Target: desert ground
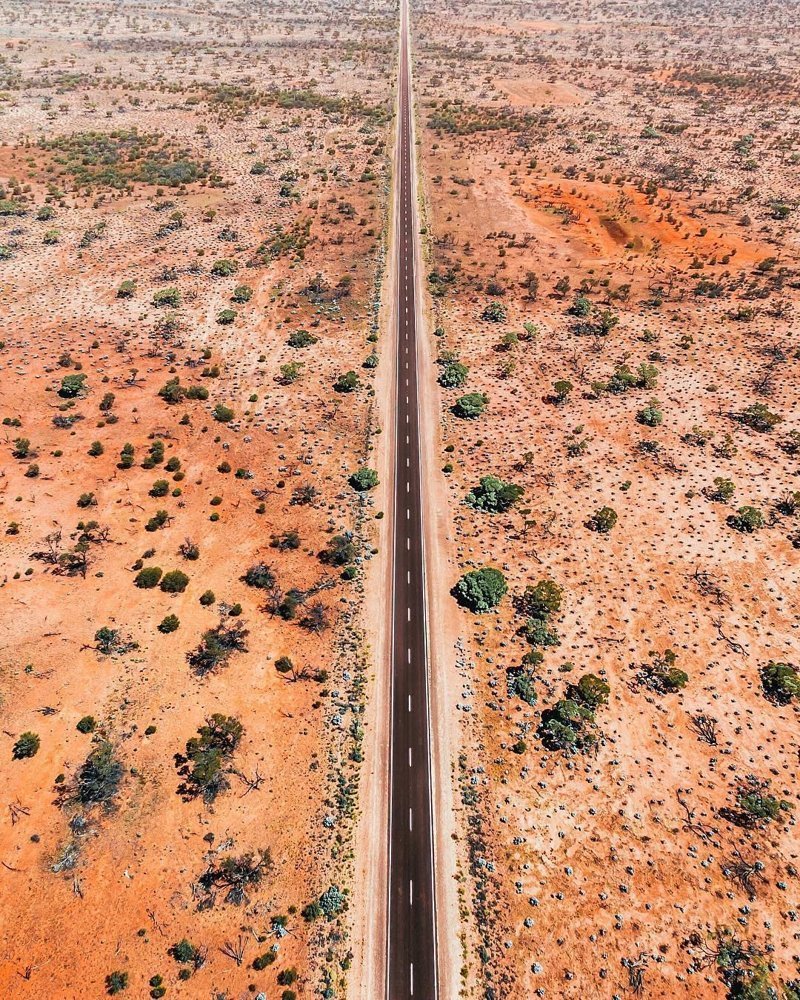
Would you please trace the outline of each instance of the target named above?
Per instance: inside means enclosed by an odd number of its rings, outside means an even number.
[[[453,650],[461,746],[456,762],[463,997],[797,997],[800,986],[798,915],[798,718],[800,503],[798,183],[800,179],[800,71],[795,8],[774,4],[492,3],[418,3],[413,7],[427,288],[442,400],[442,467],[454,522],[452,579],[494,568],[486,591],[458,590],[461,637]]]
[[[349,912],[369,642],[360,617],[365,572],[374,553],[380,512],[368,472],[376,431],[372,382],[382,353],[376,313],[384,268],[396,19],[391,3],[369,2],[343,16],[343,3],[232,5],[216,1],[202,4],[4,3],[0,9],[0,421],[0,603],[0,788],[1,994],[8,997],[164,996],[213,997],[340,995],[350,962]]]
[[[14,998],[129,996],[283,1000],[351,995],[359,928],[374,903],[358,880],[372,833],[363,798],[364,754],[379,749],[381,716],[374,706],[386,557],[388,311],[386,303],[398,6],[391,0],[315,0],[310,4],[0,2],[0,809],[0,994]],[[437,767],[451,771],[456,815],[436,817],[454,856],[460,952],[454,993],[470,1000],[624,997],[795,1000],[800,996],[798,793],[800,677],[800,352],[796,318],[800,295],[800,24],[794,4],[454,0],[415,0],[412,23],[426,312],[426,407],[440,400],[429,504],[440,513],[431,648],[448,643],[434,686]]]

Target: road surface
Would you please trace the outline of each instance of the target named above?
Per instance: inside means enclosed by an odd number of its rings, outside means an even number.
[[[411,996],[432,1000],[437,998],[436,935],[429,718],[427,641],[417,367],[417,277],[415,267],[417,237],[411,79],[407,0],[401,0],[401,17],[398,90],[398,140],[396,164],[396,218],[397,262],[396,286],[397,358],[394,527],[390,807],[388,861],[387,1000],[403,1000]]]

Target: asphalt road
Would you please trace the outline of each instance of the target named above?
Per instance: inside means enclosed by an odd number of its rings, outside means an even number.
[[[427,626],[425,596],[416,339],[417,329],[415,251],[417,236],[414,180],[411,82],[407,25],[407,0],[401,0],[398,106],[397,211],[397,386],[393,604],[389,874],[387,993],[389,1000],[400,1000],[413,996],[428,1000],[437,998],[435,901],[428,688]]]

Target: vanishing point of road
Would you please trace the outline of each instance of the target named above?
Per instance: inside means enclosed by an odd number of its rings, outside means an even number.
[[[399,59],[395,210],[397,359],[396,374],[394,534],[392,624],[392,673],[388,871],[387,1000],[403,1000],[411,996],[432,1000],[438,996],[428,677],[428,656],[417,364],[417,276],[415,268],[418,235],[415,182],[408,0],[401,0]]]

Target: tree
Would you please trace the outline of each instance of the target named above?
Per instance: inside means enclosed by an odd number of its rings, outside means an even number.
[[[505,578],[500,570],[490,567],[486,567],[481,569],[470,571],[463,575],[454,587],[452,593],[460,605],[467,608],[475,613],[483,613],[495,608],[506,593],[508,588]]]
[[[228,889],[225,900],[235,905],[240,905],[246,901],[248,888],[258,886],[262,881],[266,873],[272,869],[273,865],[270,849],[263,849],[257,853],[249,852],[238,857],[226,855],[218,864],[213,862],[199,880],[200,884],[207,890],[220,886]]]
[[[31,758],[38,753],[40,746],[40,737],[35,733],[30,731],[26,731],[18,738],[13,747],[12,752],[12,758],[16,760]]]
[[[457,400],[452,409],[454,414],[458,417],[466,419],[472,419],[476,418],[482,414],[488,401],[488,396],[482,393],[476,392],[466,394]]]
[[[598,533],[607,534],[612,530],[618,520],[618,516],[614,510],[607,506],[603,506],[594,513],[587,523],[588,528]]]
[[[159,397],[169,404],[176,404],[182,401],[186,395],[186,390],[180,383],[179,377],[175,376],[167,381],[158,392]]]
[[[760,676],[764,692],[767,698],[777,704],[786,705],[795,700],[800,700],[800,671],[792,664],[782,662],[770,661],[767,665],[761,668]]]
[[[497,477],[490,475],[481,478],[478,486],[473,488],[465,497],[465,501],[468,505],[477,509],[493,513],[502,513],[510,509],[516,501],[522,497],[524,489],[516,485],[505,483]]]
[[[113,746],[109,741],[99,740],[80,769],[76,778],[74,792],[74,799],[81,804],[89,806],[97,804],[109,806],[117,794],[123,774],[123,768],[117,757]]]
[[[233,652],[247,652],[246,640],[249,633],[242,623],[229,624],[222,623],[204,633],[200,645],[194,650],[187,653],[187,661],[194,672],[199,676],[204,676],[219,667],[227,664]]]
[[[323,562],[335,566],[345,566],[353,562],[358,554],[358,546],[353,542],[351,534],[347,533],[333,536],[326,549],[320,553],[320,558]]]
[[[184,793],[190,796],[200,795],[209,803],[221,792],[229,787],[225,766],[239,745],[244,732],[242,724],[236,717],[214,712],[198,730],[197,736],[191,738],[186,745],[185,757],[180,763],[179,771],[185,779]]]
[[[348,480],[353,489],[359,492],[366,492],[376,487],[379,482],[378,476],[376,471],[368,468],[362,467],[351,475]]]
[[[528,585],[518,603],[518,609],[528,617],[545,621],[552,615],[557,614],[561,609],[563,598],[563,590],[555,581],[548,579],[542,579],[534,586]]]
[[[593,674],[589,673],[581,677],[577,684],[569,684],[567,691],[568,697],[593,711],[601,705],[607,704],[610,692],[610,688],[608,684]]]

